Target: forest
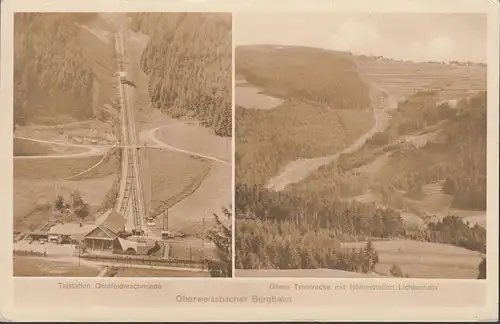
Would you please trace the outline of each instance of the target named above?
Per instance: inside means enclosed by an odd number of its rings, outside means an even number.
[[[232,39],[231,32],[232,28],[231,15],[223,13],[130,13],[132,30],[149,36],[149,40],[141,58],[141,69],[149,76],[149,94],[152,104],[163,112],[174,118],[181,118],[200,121],[205,127],[212,128],[217,135],[227,137],[232,136]]]
[[[253,46],[238,46],[235,50],[235,65],[236,73],[245,77],[248,82],[262,89],[269,95],[285,99],[292,98],[308,101],[327,106],[333,109],[351,109],[358,110],[368,108],[370,104],[367,85],[361,79],[356,70],[356,66],[347,53],[315,48],[296,46],[251,45]]]
[[[308,230],[298,228],[289,223],[282,223],[258,220],[239,220],[235,246],[237,252],[235,256],[235,268],[240,269],[305,269],[324,268],[366,273],[371,272],[378,262],[378,255],[370,241],[363,249],[347,248],[342,248],[339,241],[333,237],[329,230]]]
[[[403,238],[436,243],[450,244],[482,253],[486,253],[486,230],[478,225],[472,227],[457,217],[450,215],[437,222],[428,222],[426,228],[416,231],[408,231],[399,212],[389,208],[383,208],[370,204],[340,201],[332,197],[319,197],[313,193],[306,197],[303,191],[300,196],[292,192],[275,192],[255,186],[249,187],[237,184],[236,189],[236,269],[292,269],[325,268],[359,272],[373,271],[373,266],[366,267],[367,262],[375,266],[377,258],[366,257],[366,249],[373,250],[370,255],[378,254],[370,245],[361,250],[343,248],[340,242]]]
[[[340,247],[340,242],[397,238],[402,238],[454,245],[483,253],[486,251],[486,229],[477,225],[473,226],[452,215],[435,222],[428,222],[423,230],[410,230],[406,227],[398,211],[389,207],[382,208],[372,204],[343,201],[341,197],[356,187],[354,176],[343,178],[343,174],[351,169],[355,160],[336,163],[319,170],[304,183],[292,186],[283,192],[269,191],[259,184],[237,174],[236,191],[236,268],[273,268],[282,269],[320,267],[360,272],[362,261],[356,258],[356,252],[346,250]],[[440,139],[421,148],[406,149],[399,147],[377,146],[369,142],[361,151],[366,155],[375,150],[380,154],[392,150],[394,159],[378,179],[378,185],[373,187],[373,191],[382,194],[382,198],[388,205],[403,208],[404,204],[400,189],[417,198],[421,194],[423,185],[440,180],[444,182],[443,191],[454,197],[452,205],[475,209],[485,208],[486,191],[485,180],[486,170],[485,93],[481,93],[470,100],[461,104],[463,108],[460,113],[449,114],[442,125]],[[361,187],[366,179],[360,177]],[[273,147],[275,153],[281,146]]]
[[[287,163],[300,158],[308,158],[333,154],[343,149],[372,126],[373,121],[369,113],[340,110],[332,110],[318,104],[308,103],[293,99],[289,99],[281,105],[271,110],[248,109],[236,106],[235,113],[235,120],[237,121],[235,146],[236,176],[239,182],[247,184],[259,184],[263,185]],[[276,125],[282,125],[287,127],[276,127]]]
[[[437,94],[429,91],[417,92],[401,103],[391,116],[389,127],[383,132],[376,134],[354,153],[342,154],[334,163],[321,167],[302,182],[288,186],[286,190],[278,192],[265,189],[265,184],[288,162],[302,158],[322,156],[339,152],[372,127],[373,121],[365,108],[370,104],[366,86],[353,71],[347,54],[290,46],[278,47],[269,45],[236,47],[236,72],[265,93],[285,100],[283,104],[270,110],[245,109],[236,105],[236,185],[235,189],[236,219],[236,269],[289,269],[326,268],[369,273],[378,260],[377,253],[370,244],[360,250],[352,250],[342,247],[342,242],[408,239],[453,245],[484,253],[486,248],[486,232],[484,228],[467,223],[452,214],[437,221],[425,223],[422,229],[413,228],[404,222],[400,212],[408,209],[407,198],[421,200],[425,185],[439,182],[443,184],[443,191],[453,197],[452,207],[468,209],[481,209],[485,207],[486,144],[485,113],[486,93],[481,93],[470,99],[459,101],[457,110],[445,103],[436,106]],[[438,131],[437,138],[418,148],[399,139],[424,129],[427,133]],[[355,170],[376,160],[384,155],[388,157],[373,176]],[[347,198],[367,193],[369,189],[382,200],[382,204],[360,202]],[[405,276],[395,268],[391,273],[395,276]],[[310,64],[311,57],[322,64]]]
[[[412,104],[408,102],[400,106],[400,110],[392,120],[387,132],[377,134],[369,140],[356,152],[341,155],[334,163],[322,167],[308,177],[305,183],[296,186],[304,190],[311,187],[322,188],[321,183],[339,184],[344,183],[337,192],[342,196],[357,195],[348,188],[357,188],[364,191],[369,184],[362,177],[357,184],[355,177],[348,172],[372,162],[386,153],[391,153],[387,163],[377,174],[376,181],[383,192],[398,194],[398,190],[406,192],[409,196],[417,199],[422,197],[423,186],[430,183],[444,182],[443,193],[453,196],[452,207],[471,210],[486,210],[486,92],[482,92],[470,99],[459,102],[457,111],[443,104],[433,109],[420,106],[415,113],[409,108]],[[425,127],[439,125],[437,138],[420,148],[398,144],[395,141],[402,136]],[[388,201],[397,197],[388,197]],[[350,182],[350,186],[344,185]]]
[[[95,13],[16,13],[14,18],[14,124],[21,125],[59,114],[67,115],[77,120],[87,119],[92,116],[92,93],[94,76],[78,40],[80,29],[75,23],[84,23],[95,18]]]

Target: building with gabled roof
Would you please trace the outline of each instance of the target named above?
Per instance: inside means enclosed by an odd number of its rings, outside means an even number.
[[[93,250],[113,250],[113,243],[118,237],[117,233],[116,233],[110,229],[105,225],[96,225],[93,229],[84,235],[83,239],[85,248]]]

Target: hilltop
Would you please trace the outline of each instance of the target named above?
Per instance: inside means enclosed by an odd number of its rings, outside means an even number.
[[[297,46],[253,45],[251,46],[238,46],[235,50],[235,65],[236,73],[243,76],[250,83],[263,89],[265,93],[281,98],[294,98],[326,105],[334,109],[363,109],[368,108],[370,104],[367,85],[361,79],[356,70],[356,65],[347,53],[321,49]]]

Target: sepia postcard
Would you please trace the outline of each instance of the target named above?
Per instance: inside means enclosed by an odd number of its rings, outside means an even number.
[[[85,3],[73,0],[4,0],[1,4],[1,160],[3,206],[0,318],[6,321],[437,321],[498,321],[498,147],[500,27],[500,7],[489,0],[385,0],[288,1],[286,6],[276,1],[113,1]]]

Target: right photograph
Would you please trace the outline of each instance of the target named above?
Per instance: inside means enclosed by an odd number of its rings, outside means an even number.
[[[233,40],[235,54],[235,277],[385,277],[463,279],[486,279],[486,272],[487,32],[487,17],[483,14],[399,13],[233,13]]]

